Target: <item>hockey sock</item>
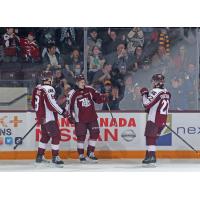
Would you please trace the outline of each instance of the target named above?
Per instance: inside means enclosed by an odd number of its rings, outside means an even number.
[[[148,156],[155,156],[156,146],[156,142],[157,138],[155,137],[148,137],[147,135],[146,140],[146,142],[148,154]]]
[[[86,134],[82,134],[84,135],[77,135],[77,150],[79,154],[80,156],[80,154],[84,154],[84,144],[86,136]]]
[[[59,152],[59,144],[55,145],[56,144],[51,144],[52,152],[52,156],[55,157],[53,156],[58,156]]]
[[[154,145],[149,145],[148,147],[147,145],[148,156],[155,156],[156,146]]]
[[[52,156],[58,156],[59,152],[59,147],[60,139],[59,135],[57,135],[53,137],[52,138],[51,146],[52,150]]]
[[[47,143],[39,142],[38,153],[38,155],[44,155],[46,148]]]
[[[77,142],[77,150],[79,154],[79,155],[84,154],[84,142]]]
[[[90,138],[89,143],[87,149],[87,154],[88,156],[90,152],[94,152],[95,150],[96,140],[91,140]]]

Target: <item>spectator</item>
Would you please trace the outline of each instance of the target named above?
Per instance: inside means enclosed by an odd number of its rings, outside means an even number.
[[[184,86],[183,84],[184,89],[187,94],[188,101],[189,105],[189,109],[197,109],[196,103],[198,96],[197,98],[198,78],[197,70],[194,64],[190,63],[189,63],[186,70],[185,69],[184,78]]]
[[[144,32],[145,37],[144,42],[145,42],[143,48],[143,50],[145,57],[149,57],[151,58],[156,52],[158,48],[158,41],[159,37],[158,30],[157,28],[152,28],[151,30],[151,27],[149,31],[151,32],[146,33]]]
[[[40,61],[40,51],[38,46],[35,40],[35,37],[33,33],[31,32],[29,33],[27,38],[21,38],[20,40],[21,54],[22,58],[24,61],[34,63]]]
[[[92,28],[91,30],[90,28],[89,35],[87,43],[88,41],[88,55],[89,57],[92,53],[92,50],[94,46],[100,47],[98,48],[101,49],[102,45],[102,41],[99,37],[98,39],[98,34],[96,29],[94,28]]]
[[[133,61],[134,59],[134,64],[133,64],[131,69],[129,68],[130,71],[134,71],[134,72],[138,70],[139,69],[141,69],[143,64],[144,60],[143,50],[141,46],[137,46],[135,51]]]
[[[122,71],[120,72],[118,68],[116,68],[112,70],[111,73],[111,81],[113,84],[114,85],[118,85],[120,89],[120,90],[124,91],[124,78],[125,76]]]
[[[127,50],[129,54],[130,53],[134,54],[135,52],[136,47],[139,46],[143,47],[144,43],[144,34],[141,28],[137,27],[135,27],[131,29],[128,33],[126,37],[127,46]]]
[[[63,95],[64,89],[64,88],[68,88],[70,87],[67,82],[67,80],[66,80],[64,75],[61,70],[56,70],[54,76],[53,82],[53,86],[55,89],[56,93],[55,97],[57,100],[59,96],[62,95]]]
[[[92,50],[92,54],[89,58],[89,62],[88,77],[89,84],[91,83],[93,76],[98,70],[102,68],[105,62],[105,60],[102,56],[101,52],[98,46],[94,46]]]
[[[111,78],[111,74],[112,66],[108,63],[104,63],[104,64],[103,68],[99,70],[95,73],[92,81],[92,85],[99,91],[101,90],[102,85],[103,85],[105,80],[110,80]]]
[[[65,70],[63,70],[67,72],[73,77],[74,77],[78,75],[82,74],[84,67],[83,59],[78,49],[74,49],[71,54],[70,56],[66,57],[65,62],[64,60],[65,64]]]
[[[117,46],[116,52],[115,52],[107,57],[107,60],[112,64],[113,68],[113,69],[118,68],[119,70],[124,72],[125,70],[125,74],[127,72],[127,68],[130,68],[130,65],[134,64],[133,63],[133,55],[129,54],[128,53],[125,47],[125,44],[124,43],[120,41]]]
[[[183,86],[184,82],[183,78],[179,76],[174,76],[171,80],[171,88],[169,90],[172,96],[171,103],[170,101],[170,106],[172,110],[187,110],[188,108],[188,103],[187,92],[185,92],[185,90]]]
[[[75,28],[67,27],[62,27],[61,30],[60,42],[60,46],[61,52],[63,55],[66,55],[73,51],[73,48],[76,44],[76,37]]]
[[[124,97],[120,103],[120,109],[123,110],[133,110],[131,109],[139,110],[143,109],[141,102],[140,87],[139,87],[137,82],[134,81],[132,74],[128,74],[125,78],[125,82]]]
[[[51,43],[55,42],[56,35],[55,31],[56,33],[56,28],[50,27],[52,28],[44,27],[42,28],[40,28],[40,33],[39,42],[42,48],[45,47],[47,47],[49,43]]]
[[[55,41],[51,40],[53,41],[49,41],[45,47],[43,48],[42,53],[42,57],[43,59],[48,51],[48,47],[52,45],[54,45],[56,49],[55,48],[56,53],[60,55],[60,50],[58,48],[57,46],[56,48]]]
[[[120,90],[118,85],[112,85],[111,81],[110,80],[106,80],[104,83],[104,88],[103,86],[102,93],[103,93],[107,95],[109,99],[109,102],[108,103],[111,110],[119,110],[119,104],[122,98],[123,98],[122,94],[120,94]],[[107,104],[103,104],[102,110],[109,110]]]
[[[168,65],[170,61],[170,59],[166,52],[166,50],[163,46],[159,46],[158,50],[154,56],[152,58],[152,63],[153,67],[157,68],[161,68],[165,66],[169,66]]]
[[[114,52],[116,49],[118,42],[118,38],[117,33],[115,29],[108,28],[107,36],[103,42],[102,45],[102,50],[105,55],[107,55]]]
[[[57,98],[57,102],[59,106],[63,109],[67,108],[66,107],[67,99],[68,94],[71,89],[72,88],[68,85],[64,86],[63,90],[63,94],[62,94]]]
[[[159,47],[164,47],[165,50],[167,55],[171,54],[170,53],[170,43],[168,33],[166,28],[161,28],[159,36]]]
[[[3,36],[2,40],[3,46],[3,50],[4,54],[3,61],[6,62],[16,62],[18,59],[19,44],[19,40],[20,40],[18,36],[15,34],[14,29],[15,28],[8,28],[7,27],[6,32]]]
[[[182,45],[179,47],[179,51],[177,55],[175,55],[174,59],[173,57],[173,62],[175,66],[176,70],[184,70],[187,66],[190,61],[189,60],[189,59],[186,49],[184,45]]]
[[[46,67],[46,70],[53,70],[60,69],[61,67],[61,59],[60,55],[56,52],[56,47],[54,43],[50,43],[48,47],[47,53],[45,55],[43,59],[44,66]]]

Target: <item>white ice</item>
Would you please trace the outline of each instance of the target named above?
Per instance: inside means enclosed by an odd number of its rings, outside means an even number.
[[[156,167],[142,167],[141,160],[131,159],[100,159],[98,164],[91,163],[89,164],[80,164],[78,160],[68,159],[64,160],[65,164],[63,168],[54,168],[45,166],[37,167],[34,164],[34,160],[0,160],[0,172],[7,171],[20,171],[24,172],[28,171],[29,172],[36,171],[41,172],[45,171],[49,172],[54,171],[59,172],[57,171],[70,172],[146,172],[144,171],[151,172],[149,171],[156,172],[158,171],[165,172],[169,171],[172,172],[186,171],[191,172],[196,171],[200,172],[200,160],[190,159],[162,159],[158,160]]]

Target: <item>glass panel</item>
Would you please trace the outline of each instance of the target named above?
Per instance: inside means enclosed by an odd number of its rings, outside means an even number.
[[[58,99],[67,94],[70,89],[75,87],[75,76],[82,73],[86,76],[88,83],[102,93],[108,93],[110,100],[110,106],[112,110],[143,110],[141,103],[140,88],[145,87],[151,89],[151,78],[153,74],[158,73],[165,75],[166,81],[165,86],[172,94],[171,109],[176,110],[194,110],[198,109],[199,93],[199,32],[197,28],[162,27],[158,28],[146,27],[124,27],[126,28],[109,27],[93,28],[53,27],[35,28],[28,27],[24,28],[0,28],[0,87],[23,87],[27,88],[27,92],[28,108],[31,108],[30,104],[30,100],[33,87],[40,82],[39,77],[42,70],[47,69],[52,70],[54,74],[54,85]],[[96,105],[97,110],[108,110],[106,105]]]
[[[143,86],[151,89],[151,78],[154,73],[161,73],[166,77],[165,84],[166,88],[172,93],[171,109],[176,110],[196,110],[198,107],[199,59],[197,35],[197,28],[167,28],[163,27],[159,28],[143,27],[128,28],[88,28],[88,82],[99,91],[109,93],[111,110],[142,110],[140,90]],[[101,105],[96,108],[106,110],[108,109],[106,105],[102,106]]]

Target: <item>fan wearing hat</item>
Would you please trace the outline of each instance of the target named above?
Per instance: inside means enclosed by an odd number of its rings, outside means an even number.
[[[38,62],[40,59],[40,51],[36,41],[35,40],[35,36],[33,32],[29,32],[27,38],[22,38],[20,39],[21,55],[23,59],[24,60],[28,62]]]

